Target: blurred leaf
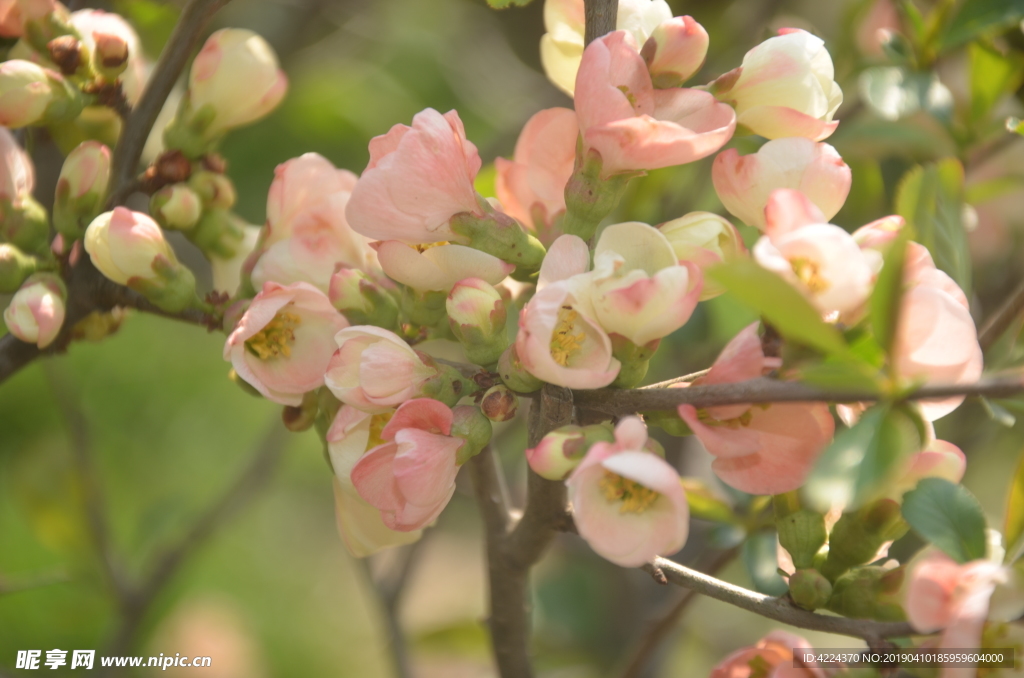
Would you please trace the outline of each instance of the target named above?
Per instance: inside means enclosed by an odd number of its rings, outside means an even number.
[[[511,6],[517,6],[522,7],[527,5],[533,0],[487,0],[488,4],[495,9],[505,9]]]
[[[876,340],[886,354],[890,354],[896,333],[902,295],[904,271],[907,245],[910,238],[910,229],[905,227],[889,245],[883,260],[883,266],[878,275],[869,303],[869,315]]]
[[[951,49],[969,41],[980,35],[994,33],[1011,26],[1024,18],[1024,0],[967,0],[949,24],[949,29],[942,38],[941,47],[943,51]]]
[[[839,433],[818,460],[805,486],[805,491],[810,507],[820,512],[829,510],[834,503],[844,505],[849,509],[856,508],[882,491],[901,461],[908,455],[920,449],[922,444],[919,428],[912,415],[904,408],[885,405],[877,405],[867,410],[855,425]]]
[[[849,157],[867,158],[876,163],[880,157],[896,154],[908,155],[918,160],[931,159],[957,154],[957,146],[942,125],[932,117],[922,113],[912,118],[897,121],[881,120],[868,116],[853,119],[849,122],[844,122],[830,140],[844,158]]]
[[[1003,532],[1006,546],[1006,561],[1010,564],[1019,558],[1024,547],[1024,453],[1021,453],[1008,492]]]
[[[777,541],[776,534],[772,532],[761,531],[750,535],[743,544],[741,551],[741,558],[756,590],[767,595],[780,596],[785,594],[788,590],[788,586],[778,573]]]
[[[980,400],[986,412],[992,420],[1007,428],[1013,427],[1016,422],[1016,417],[1005,408],[989,399],[981,396]]]
[[[940,478],[925,478],[920,481],[915,489],[904,495],[902,511],[904,517],[911,527],[930,542],[958,562],[963,563],[985,557],[987,551],[985,518],[978,500],[963,486]]]
[[[481,168],[474,181],[474,189],[481,195],[486,198],[496,197],[496,184],[497,172],[495,163],[489,163]]]
[[[739,299],[765,317],[784,337],[827,353],[845,354],[849,351],[838,330],[823,321],[818,312],[798,290],[774,273],[763,268],[751,260],[738,260],[717,266],[707,272],[710,277],[723,285]]]
[[[681,482],[685,490],[691,515],[693,517],[715,522],[730,523],[735,523],[737,519],[730,505],[716,494],[705,482],[695,478],[682,478]]]
[[[940,120],[948,121],[952,115],[953,97],[948,88],[939,81],[937,74],[930,72],[913,72],[905,68],[896,66],[881,66],[867,69],[861,75],[859,81],[860,90],[868,106],[881,117],[894,121],[904,118],[920,110],[926,111]]]
[[[1016,89],[1020,85],[1024,64],[1016,53],[1003,54],[989,46],[976,42],[969,45],[971,77],[971,117],[975,122],[987,115],[1002,96]]]
[[[964,184],[964,170],[959,161],[953,158],[947,158],[937,163],[915,167],[904,175],[897,190],[895,205],[897,213],[905,218],[908,224],[913,227],[916,239],[928,248],[938,268],[946,272],[966,293],[970,294],[971,268],[966,234],[962,219]]]
[[[973,183],[965,187],[965,202],[974,205],[998,198],[1006,194],[1024,187],[1024,176],[1011,174],[984,181]]]

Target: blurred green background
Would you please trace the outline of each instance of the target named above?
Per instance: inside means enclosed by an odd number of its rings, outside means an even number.
[[[109,518],[109,552],[130,580],[149,571],[239,476],[279,417],[279,407],[245,394],[228,380],[221,335],[135,313],[108,341],[76,344],[67,355],[35,363],[0,387],[0,672],[12,670],[18,649],[108,649],[124,620],[96,554],[84,498],[99,495]],[[269,119],[231,135],[222,149],[239,192],[238,213],[261,224],[275,165],[307,151],[322,153],[337,165],[358,172],[366,165],[368,140],[425,108],[457,109],[485,162],[511,154],[520,127],[542,107],[572,104],[543,77],[539,64],[543,1],[501,12],[491,11],[482,0],[236,0],[215,18],[215,26],[247,26],[274,45],[292,82],[287,100]],[[314,432],[290,436],[272,475],[182,563],[145,611],[126,654],[211,655],[214,663],[204,677],[394,676],[383,605],[369,584],[367,568],[347,555],[335,531],[330,475]],[[802,26],[825,38],[846,96],[832,142],[854,170],[854,191],[836,222],[851,229],[891,212],[897,181],[913,164],[950,156],[964,161],[976,223],[969,236],[975,271],[974,307],[980,319],[1024,276],[1021,242],[1024,144],[1003,128],[1005,117],[1019,113],[1023,39],[1013,20],[1020,2],[973,1],[1006,14],[983,42],[1005,58],[1010,73],[971,70],[974,57],[961,42],[935,59],[907,67],[949,88],[950,106],[890,109],[865,69],[892,63],[872,37],[873,1],[673,0],[675,14],[692,14],[712,35],[708,62],[693,82],[701,84],[738,65],[744,52],[782,26]],[[683,593],[654,585],[647,575],[602,562],[578,538],[563,536],[534,573],[536,646],[542,675],[562,678],[617,675],[649,625]],[[414,676],[452,678],[492,675],[485,626],[485,586],[480,527],[467,478],[461,476],[455,499],[418,549],[398,615],[408,636]],[[1001,525],[1006,487],[1024,438],[1011,409],[970,401],[938,425],[939,436],[959,444],[970,457],[966,482],[982,502],[992,525]],[[770,624],[712,600],[698,600],[641,676],[704,676],[723,655],[764,635]],[[657,223],[697,209],[722,211],[710,183],[710,159],[634,180],[618,216]],[[689,324],[665,343],[650,376],[651,381],[705,368],[732,334],[754,319],[750,312],[721,297],[701,305]],[[119,0],[105,7],[122,13],[136,24],[153,59],[168,35],[178,9],[150,0]],[[736,532],[696,521],[681,562],[693,562],[702,551],[736,544]],[[710,478],[709,458],[695,441],[662,437],[670,457],[688,474]],[[524,478],[523,433],[514,427],[500,435],[499,450],[515,485]],[[48,201],[60,163],[40,150],[38,199]],[[989,364],[1019,365],[1013,332]],[[730,581],[752,587],[750,575],[738,560],[720,574]],[[819,648],[854,645],[849,639],[806,635]],[[964,3],[921,1],[918,9],[960,11]],[[994,94],[989,105],[978,107],[980,77]],[[200,261],[185,241],[174,241],[188,262]],[[743,139],[733,143],[750,153],[758,144]],[[369,569],[387,570],[389,558],[378,558]]]

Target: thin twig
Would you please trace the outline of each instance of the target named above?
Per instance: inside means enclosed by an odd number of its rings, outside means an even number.
[[[374,577],[368,558],[358,559],[358,563],[381,604],[383,618],[396,678],[411,678],[412,674],[405,635],[401,625],[399,614],[399,606],[409,578],[416,562],[416,557],[429,533],[425,533],[424,537],[402,549],[399,562],[395,568],[395,572],[389,577]]]
[[[673,409],[684,403],[700,408],[723,405],[786,402],[825,402],[840,403],[873,402],[887,399],[885,395],[877,392],[848,390],[828,390],[802,383],[760,378],[741,382],[682,388],[648,389],[601,389],[572,392],[577,406],[614,415]],[[1024,375],[1015,374],[988,378],[973,384],[925,386],[911,391],[898,399],[908,401],[946,398],[956,396],[972,396],[1007,397],[1024,393]]]
[[[770,619],[800,628],[820,631],[864,639],[872,647],[879,647],[885,639],[920,635],[906,622],[881,622],[813,613],[797,607],[785,598],[778,598],[756,593],[659,557],[651,565],[662,572],[669,582]]]
[[[986,319],[979,333],[979,343],[982,349],[986,350],[992,346],[1024,311],[1024,281],[1016,289],[991,316]]]
[[[710,371],[710,367],[690,374],[677,377],[653,384],[642,387],[640,389],[651,389],[666,388],[679,383],[684,383],[691,382],[705,375]]]

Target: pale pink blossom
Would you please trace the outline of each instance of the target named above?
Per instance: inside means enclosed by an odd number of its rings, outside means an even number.
[[[841,88],[834,80],[834,67],[830,56],[821,39],[801,29],[784,28],[779,31],[779,35],[768,39],[746,53],[740,67],[722,76],[711,85],[719,99],[732,103],[736,110],[737,123],[757,134],[772,139],[799,136],[819,141],[831,135],[838,125],[833,116],[843,100]]]
[[[728,149],[717,156],[712,167],[712,177],[716,191],[726,209],[749,225],[762,229],[766,228],[765,211],[770,194],[776,189],[785,188],[798,190],[820,209],[826,222],[841,209],[849,193],[852,178],[850,169],[831,145],[800,137],[792,137],[769,141],[753,154],[741,156],[736,149]]]
[[[156,281],[159,277],[154,265],[158,268],[166,262],[177,263],[174,251],[165,239],[159,226],[148,215],[117,206],[113,211],[101,214],[87,227],[84,238],[85,248],[97,269],[110,280],[125,286],[134,278]]]
[[[374,137],[369,144],[370,160],[355,188],[346,210],[348,220],[354,230],[374,240],[399,240],[411,245],[447,241],[454,238],[449,226],[450,217],[463,212],[483,213],[473,183],[481,163],[476,147],[467,140],[462,122],[454,110],[443,115],[433,109],[427,109],[414,116],[412,126],[396,125],[385,135]]]
[[[8,129],[0,127],[0,200],[10,201],[14,207],[19,206],[24,199],[30,196],[34,186],[34,169],[31,159],[26,152],[22,149]]]
[[[65,301],[66,293],[63,284],[58,277],[52,274],[35,274],[27,279],[13,296],[3,314],[4,323],[12,335],[25,342],[35,344],[41,349],[50,345],[58,335],[65,317]]]
[[[352,468],[351,480],[360,496],[379,511],[384,524],[390,529],[398,531],[414,531],[429,525],[438,517],[453,495],[458,468],[457,453],[465,440],[450,436],[453,419],[452,410],[438,401],[420,397],[403,403],[383,428],[380,435],[383,443],[367,451]]]
[[[451,244],[438,245],[424,249],[406,244],[396,239],[373,243],[381,269],[392,279],[417,290],[448,292],[458,282],[466,278],[480,278],[491,284],[497,284],[507,277],[516,267],[490,254],[463,245]]]
[[[118,14],[95,9],[83,9],[71,13],[70,20],[72,26],[79,32],[84,47],[90,52],[96,49],[97,44],[113,38],[127,46],[128,58],[127,67],[119,77],[122,89],[128,102],[133,105],[137,103],[146,81],[147,73],[146,62],[139,37],[133,27],[122,17]]]
[[[713,669],[709,678],[825,678],[835,672],[812,666],[794,666],[794,659],[799,658],[803,651],[814,653],[814,647],[802,637],[783,631],[777,630],[769,633],[753,646],[740,649],[728,656]]]
[[[0,0],[0,37],[13,38],[22,37],[26,25],[29,21],[37,21],[52,13],[56,6],[56,0]]]
[[[649,73],[632,37],[624,31],[617,31],[592,42],[586,49],[577,78],[576,93],[576,111],[585,147],[597,151],[601,156],[603,177],[623,172],[655,169],[692,162],[713,153],[729,140],[735,128],[735,113],[729,106],[718,102],[711,94],[700,90],[678,88],[655,90]]]
[[[296,406],[301,404],[303,394],[324,385],[324,375],[335,349],[334,335],[348,325],[344,317],[335,310],[324,293],[309,284],[300,282],[285,286],[268,281],[252,301],[225,343],[224,358],[230,361],[236,373],[268,399],[281,404]]]
[[[870,258],[864,253],[850,234],[840,227],[826,223],[820,210],[800,192],[790,189],[779,189],[772,192],[765,208],[766,220],[765,235],[755,245],[752,251],[754,257],[761,266],[777,273],[800,290],[826,318],[849,317],[860,311],[870,294],[875,272]]]
[[[384,412],[420,395],[424,384],[437,374],[437,369],[425,362],[423,355],[415,351],[399,336],[385,329],[373,326],[354,326],[340,330],[334,338],[337,348],[326,367],[326,385],[339,400],[362,410],[373,413]]]
[[[260,245],[252,259],[252,281],[257,288],[269,280],[283,284],[302,281],[310,283],[326,292],[332,275],[338,265],[363,270],[371,269],[374,259],[368,239],[352,230],[345,218],[345,208],[358,178],[351,172],[336,168],[326,159],[316,153],[308,153],[278,165],[268,196],[267,221]]]
[[[548,234],[554,222],[565,210],[564,189],[573,171],[579,130],[575,112],[564,108],[550,108],[538,112],[529,119],[521,132],[511,161],[501,158],[496,159],[496,193],[504,211],[541,235],[542,242],[549,242]]]
[[[831,440],[834,432],[834,422],[826,403],[777,403],[766,406],[733,405],[712,407],[698,410],[691,405],[679,405],[679,414],[710,453],[716,457],[711,468],[718,477],[730,486],[752,494],[777,494],[796,489],[802,485],[818,457]],[[755,323],[744,329],[725,347],[707,375],[695,381],[691,385],[707,385],[739,382],[760,377],[774,363],[764,356]]]
[[[909,456],[903,463],[903,467],[897,475],[898,479],[889,496],[899,499],[904,493],[913,489],[921,479],[932,477],[940,478],[959,484],[966,470],[966,457],[960,448],[953,444],[942,440],[932,439],[924,449]]]
[[[689,213],[676,219],[661,224],[657,227],[668,240],[680,262],[691,262],[699,267],[702,273],[712,267],[724,262],[747,256],[747,250],[737,229],[726,219],[716,214],[698,211]],[[700,300],[707,300],[720,295],[726,291],[726,287],[704,276],[704,282],[700,295]]]
[[[336,521],[340,536],[350,553],[356,557],[365,557],[385,549],[413,542],[419,539],[422,533],[418,531],[395,531],[385,525],[379,511],[360,496],[351,479],[351,472],[364,453],[380,443],[379,433],[390,414],[373,415],[344,404],[339,410],[326,435],[327,445],[334,474],[334,492]]]
[[[626,417],[615,427],[615,443],[596,442],[567,481],[569,499],[573,508],[575,522],[580,534],[597,553],[608,560],[623,567],[639,567],[659,555],[669,555],[681,549],[688,537],[689,513],[686,496],[677,471],[658,455],[647,450],[647,429],[637,417]]]
[[[19,128],[39,123],[50,105],[58,95],[54,84],[61,76],[34,63],[18,59],[0,62],[0,126],[11,128]]]
[[[686,81],[698,71],[703,64],[708,50],[709,37],[705,29],[690,16],[680,16],[664,21],[655,28],[646,42],[637,44],[642,46],[641,53],[647,65],[655,85],[661,87],[674,87]]]

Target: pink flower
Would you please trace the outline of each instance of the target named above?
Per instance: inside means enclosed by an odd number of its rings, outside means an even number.
[[[536,294],[520,313],[518,333],[516,337],[516,351],[523,366],[529,373],[546,382],[571,388],[586,389],[599,388],[609,385],[618,375],[620,364],[612,355],[611,340],[599,324],[579,310],[581,300],[568,279],[549,284]]]
[[[717,156],[713,165],[712,176],[717,194],[729,211],[749,225],[762,229],[766,228],[765,209],[770,195],[775,189],[785,188],[798,190],[820,209],[826,222],[834,216],[843,205],[849,192],[852,178],[850,169],[831,145],[800,137],[793,137],[769,141],[755,153],[741,157],[736,149],[728,149]]]
[[[654,84],[662,88],[674,87],[686,81],[698,71],[703,64],[708,50],[709,38],[705,29],[690,16],[680,16],[663,22],[656,27],[642,47],[641,54],[646,62]]]
[[[349,268],[368,270],[374,258],[367,239],[351,229],[345,218],[345,208],[358,178],[350,171],[337,169],[326,159],[316,153],[308,153],[278,165],[268,196],[267,222],[257,254],[253,256],[252,281],[258,288],[268,281],[284,284],[301,281],[310,283],[326,292],[332,275],[339,264]]]
[[[735,112],[728,106],[719,102],[705,91],[677,88],[655,91],[645,63],[638,53],[632,37],[624,31],[617,31],[594,41],[586,48],[577,78],[576,91],[576,111],[585,146],[598,152],[603,160],[602,176],[623,172],[655,169],[692,162],[713,153],[729,140],[735,128]]]
[[[1007,583],[1008,575],[1005,569],[997,563],[986,560],[977,560],[962,564],[958,564],[942,552],[932,551],[915,564],[910,571],[904,605],[910,624],[920,633],[942,632],[939,643],[940,648],[976,648],[982,646],[982,630],[989,613],[990,600],[998,584]],[[943,668],[942,678],[968,678],[975,675],[974,667]]]
[[[325,294],[309,284],[300,282],[284,286],[269,281],[254,299],[228,338],[224,350],[224,358],[230,361],[238,376],[254,387],[268,399],[281,404],[296,406],[301,404],[303,394],[323,385],[325,372],[335,348],[334,335],[348,325],[347,321],[333,307]]]
[[[434,521],[450,500],[455,490],[455,478],[458,471],[457,452],[466,441],[449,436],[453,419],[452,411],[442,403],[428,398],[420,398],[404,402],[379,434],[384,442],[366,452],[353,467],[351,474],[352,482],[361,497],[380,511],[381,518],[389,529],[406,532],[421,529]]]
[[[753,646],[741,649],[729,655],[712,670],[709,678],[824,678],[834,673],[820,668],[804,667],[794,667],[794,659],[799,657],[801,650],[813,651],[813,646],[800,636],[779,630],[769,633]]]
[[[134,279],[157,281],[160,277],[158,270],[167,263],[177,265],[177,260],[174,251],[164,237],[160,228],[148,215],[117,206],[113,211],[99,215],[85,230],[84,245],[95,267],[109,279],[121,285],[126,285]]]
[[[676,470],[657,455],[647,450],[647,429],[637,417],[626,417],[615,428],[615,443],[599,442],[594,444],[567,482],[569,497],[579,533],[598,554],[610,561],[624,567],[637,567],[660,555],[668,555],[680,550],[687,540],[689,515],[686,495]]]
[[[387,134],[372,138],[369,146],[370,161],[355,188],[345,212],[353,230],[375,240],[400,240],[411,245],[445,241],[454,238],[447,224],[453,215],[464,212],[481,212],[473,182],[481,164],[476,147],[467,140],[462,122],[454,110],[442,115],[433,109],[427,109],[414,116],[412,127],[396,124]]]
[[[25,24],[31,21],[38,21],[54,11],[56,4],[55,0],[0,0],[0,37],[14,38],[21,37],[24,32]]]
[[[356,557],[365,557],[385,549],[413,542],[420,538],[421,531],[395,531],[385,525],[379,511],[361,497],[352,482],[351,473],[355,465],[365,452],[381,443],[379,433],[391,414],[372,415],[347,405],[340,408],[326,435],[331,464],[335,474],[334,489],[336,521],[340,536],[351,554]]]
[[[17,208],[25,198],[30,196],[34,186],[34,168],[29,156],[19,145],[10,131],[0,126],[0,200],[10,201]]]
[[[691,405],[679,405],[679,414],[710,453],[716,457],[711,468],[719,478],[730,486],[752,494],[777,494],[796,489],[802,485],[817,458],[831,440],[834,432],[834,422],[826,403],[777,403],[766,406],[731,405],[706,408],[699,411]],[[755,323],[744,329],[725,347],[707,375],[695,381],[693,385],[732,383],[757,378],[772,364],[763,354]]]
[[[408,245],[397,239],[374,243],[380,266],[391,279],[417,290],[429,291],[433,290],[447,292],[459,281],[468,278],[480,278],[491,284],[498,284],[513,271],[515,266],[477,249],[455,244],[445,244],[424,249]]]
[[[525,125],[518,139],[512,161],[496,158],[496,193],[504,211],[542,235],[546,235],[554,222],[565,210],[564,189],[574,169],[576,145],[579,130],[575,112],[564,108],[550,108],[536,113]],[[550,242],[550,238],[542,238],[542,242]]]
[[[4,322],[11,334],[24,342],[35,344],[41,349],[51,344],[58,335],[65,317],[65,300],[66,294],[64,285],[56,275],[43,273],[30,276],[14,295],[3,314]]]
[[[754,133],[772,139],[799,136],[818,141],[830,136],[839,123],[832,118],[843,100],[841,88],[835,83],[833,62],[821,39],[801,29],[786,28],[746,53],[740,67],[722,76],[711,85],[719,99],[731,102],[736,110],[738,124],[746,127]]]
[[[373,413],[383,412],[421,394],[424,383],[437,374],[437,369],[425,363],[423,357],[393,332],[373,326],[354,326],[342,330],[334,337],[337,347],[326,368],[326,385],[341,401],[365,411]]]
[[[731,261],[748,254],[738,230],[727,219],[712,213],[697,211],[659,225],[658,229],[668,240],[680,262],[691,262],[699,267],[702,272],[725,261]],[[725,287],[705,277],[699,300],[707,300],[720,295],[726,291]]]
[[[926,448],[912,455],[904,461],[904,466],[895,487],[888,495],[898,500],[904,493],[913,489],[921,479],[932,477],[942,478],[954,483],[960,483],[966,469],[966,458],[963,452],[955,445],[946,441],[935,439],[930,441]]]
[[[790,189],[779,189],[772,192],[765,208],[766,234],[753,246],[753,256],[760,265],[777,273],[797,287],[827,319],[846,318],[859,312],[870,294],[874,278],[872,260],[867,257],[850,234],[840,227],[827,223],[819,209],[800,192]]]

